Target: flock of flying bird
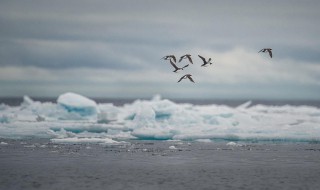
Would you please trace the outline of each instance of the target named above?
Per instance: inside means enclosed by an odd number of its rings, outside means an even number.
[[[176,55],[167,55],[163,57],[162,58],[162,59],[167,60],[169,60],[170,63],[174,69],[173,73],[174,72],[177,73],[177,71],[182,70],[190,65],[188,64],[187,64],[181,67],[176,66],[177,60],[175,56]],[[203,65],[202,63],[201,67],[205,67],[212,64],[211,60],[213,59],[209,58],[207,59],[200,55],[197,56],[203,61]],[[188,59],[188,60],[192,65],[193,63],[193,61],[190,54],[186,54],[182,56],[181,56],[178,62],[180,63],[183,59]],[[186,74],[182,76],[178,81],[179,82],[184,79],[188,79],[192,82],[195,83],[193,79],[191,74]],[[270,48],[262,48],[258,53],[262,52],[264,53],[268,52],[270,57],[272,58],[272,49]]]

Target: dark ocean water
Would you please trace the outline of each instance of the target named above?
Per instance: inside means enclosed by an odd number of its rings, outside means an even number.
[[[250,101],[253,103],[250,105],[255,105],[260,104],[267,105],[280,106],[287,105],[300,106],[304,105],[309,106],[320,107],[320,100],[249,100],[240,99],[238,100],[233,99],[228,100],[218,99],[168,99],[176,103],[188,103],[196,105],[211,105],[209,104],[225,105],[233,107],[235,107],[244,103],[248,101]],[[131,103],[138,99],[138,98],[134,99],[134,98],[129,99],[109,98],[90,98],[92,99],[98,103],[112,103],[116,106],[122,106],[122,105]],[[0,97],[0,104],[2,103],[11,106],[18,106],[23,102],[23,98],[21,97]],[[37,97],[31,97],[33,100],[43,102],[51,102],[56,103],[57,98]],[[148,99],[139,99],[142,100],[150,100]]]
[[[47,140],[35,139],[25,141],[0,139],[0,141],[6,141],[6,145],[0,145],[0,189],[10,190],[23,189],[43,189],[50,190],[63,189],[74,190],[97,189],[111,189],[154,190],[171,189],[169,190],[222,189],[231,190],[238,189],[253,190],[260,189],[299,190],[306,189],[315,190],[320,188],[320,163],[319,159],[320,153],[319,144],[247,144],[240,146],[229,146],[223,143],[180,142],[168,141],[130,141],[130,144],[118,146],[104,146],[96,144],[54,144]],[[171,145],[177,149],[170,149]]]

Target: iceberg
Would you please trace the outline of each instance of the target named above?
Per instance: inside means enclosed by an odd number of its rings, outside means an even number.
[[[96,115],[97,113],[97,106],[96,102],[90,99],[78,94],[70,92],[58,96],[57,103],[63,107],[69,112],[74,112],[80,114],[81,116],[85,116]]]
[[[111,103],[108,104],[98,105],[98,109],[99,111],[97,116],[98,122],[99,123],[109,123],[113,121],[117,121],[118,119],[119,109]]]
[[[15,117],[14,116],[14,115],[1,114],[0,117],[0,123],[9,123],[13,121]]]

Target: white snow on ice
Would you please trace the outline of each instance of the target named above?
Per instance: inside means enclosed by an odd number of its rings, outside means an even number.
[[[176,147],[172,145],[173,146],[169,146],[169,149],[172,150],[176,150],[177,148]]]
[[[230,142],[226,144],[227,146],[238,147],[242,146],[242,145],[234,142]]]
[[[69,92],[59,96],[57,100],[57,103],[64,107],[64,108],[70,112],[76,112],[81,115],[84,116],[89,115],[93,115],[97,113],[97,106],[96,102],[92,100],[81,95]]]
[[[4,142],[0,142],[0,145],[8,145],[8,143]]]
[[[14,106],[0,105],[0,138],[50,138],[54,142],[74,143],[83,142],[105,142],[114,143],[129,139],[172,140],[194,140],[208,142],[214,140],[239,141],[269,141],[320,142],[320,108],[307,106],[292,106],[288,105],[282,106],[251,105],[250,101],[236,107],[230,107],[223,105],[204,105],[178,104],[166,99],[156,96],[150,100],[138,100],[122,106],[116,106],[111,103],[98,104],[90,99],[75,93],[66,93],[59,96],[56,103],[44,102],[37,102],[26,96],[20,106]]]

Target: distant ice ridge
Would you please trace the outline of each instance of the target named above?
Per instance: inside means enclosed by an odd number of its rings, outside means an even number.
[[[250,101],[236,107],[230,107],[222,105],[205,105],[177,104],[158,95],[149,100],[138,100],[122,106],[116,106],[111,103],[98,104],[94,101],[81,95],[69,92],[59,96],[56,104],[48,102],[43,103],[35,101],[26,95],[20,106],[12,107],[2,104],[0,106],[0,138],[50,138],[53,142],[66,143],[70,142],[85,143],[116,143],[131,139],[166,140],[193,140],[209,142],[213,140],[242,141],[269,141],[320,142],[320,108],[308,106],[276,106],[256,105],[252,106]]]

